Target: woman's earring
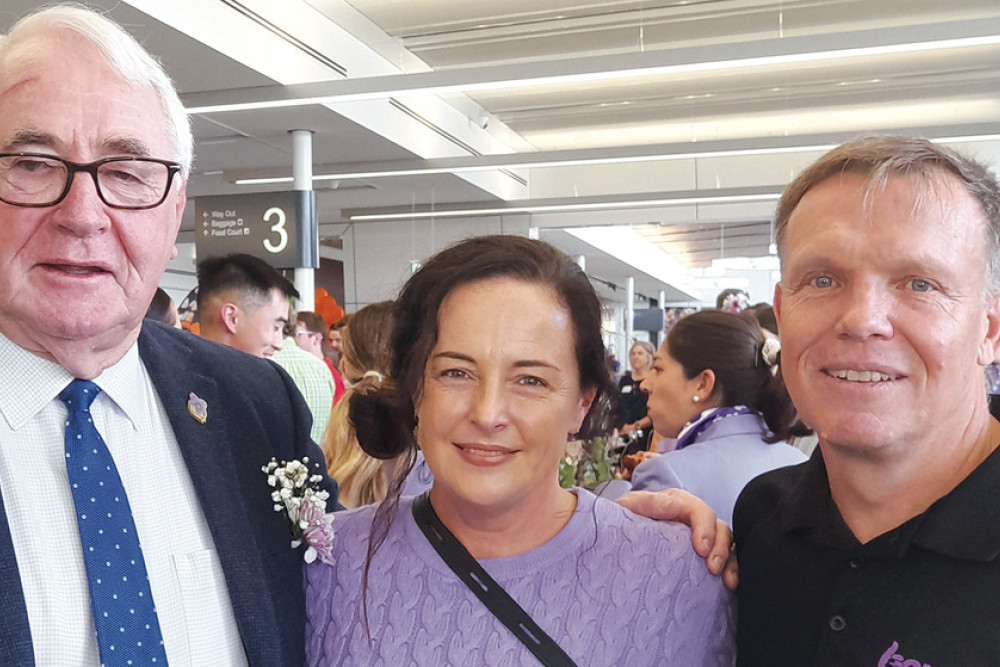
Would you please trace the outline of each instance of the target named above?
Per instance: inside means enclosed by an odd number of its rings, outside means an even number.
[[[692,398],[693,402],[697,403],[700,402],[700,398],[698,395],[694,395]]]

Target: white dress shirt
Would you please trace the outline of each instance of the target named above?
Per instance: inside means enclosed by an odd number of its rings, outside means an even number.
[[[177,442],[162,405],[134,344],[123,359],[93,380],[102,390],[91,408],[95,423],[113,456],[129,500],[145,560],[169,664],[173,667],[192,665],[247,665],[216,549]],[[100,665],[76,514],[65,467],[64,444],[66,408],[57,395],[74,378],[62,367],[29,353],[0,334],[0,485],[24,594],[37,666]]]

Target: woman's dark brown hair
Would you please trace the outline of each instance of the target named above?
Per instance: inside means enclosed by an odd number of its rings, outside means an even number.
[[[808,433],[808,429],[798,421],[795,409],[785,387],[780,370],[775,374],[763,358],[764,333],[754,317],[748,313],[736,314],[715,310],[705,310],[690,315],[680,320],[670,332],[666,342],[668,354],[681,365],[687,378],[693,378],[708,368],[715,373],[715,385],[712,396],[722,406],[744,405],[762,415],[771,434],[765,438],[769,443]]]
[[[369,561],[387,534],[398,505],[399,491],[417,451],[415,401],[421,393],[425,366],[438,337],[438,313],[446,296],[463,285],[499,278],[509,278],[552,288],[570,316],[576,356],[582,390],[595,389],[595,398],[577,436],[585,440],[611,431],[611,400],[616,390],[608,371],[602,334],[602,307],[588,277],[570,257],[547,243],[516,236],[497,235],[476,237],[458,243],[434,255],[404,286],[395,304],[393,316],[391,377],[387,378],[377,393],[355,394],[350,402],[350,418],[362,448],[371,455],[380,458],[393,458],[409,451],[411,464],[403,468],[386,499],[376,512],[369,544]]]
[[[351,420],[355,424],[361,446],[374,457],[391,458],[416,447],[413,430],[416,425],[415,399],[420,395],[425,367],[438,335],[438,312],[446,296],[460,286],[496,278],[509,278],[551,287],[571,317],[581,389],[596,389],[595,399],[581,426],[579,437],[586,439],[609,432],[609,399],[616,392],[607,370],[602,332],[602,307],[588,277],[570,257],[547,243],[516,236],[497,235],[471,238],[443,250],[429,260],[404,286],[395,304],[393,318],[391,375],[387,393],[377,396],[375,401],[356,396],[352,402]]]

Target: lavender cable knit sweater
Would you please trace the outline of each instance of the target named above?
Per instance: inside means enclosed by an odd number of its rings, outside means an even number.
[[[734,664],[734,600],[691,548],[688,528],[641,518],[584,490],[576,490],[579,505],[568,523],[553,539],[530,552],[512,557],[481,560],[481,565],[581,667],[610,665],[691,667]],[[339,514],[335,522],[335,567],[317,563],[307,566],[307,656],[309,665],[408,666],[539,665],[531,653],[500,623],[442,561],[415,524],[411,512],[412,498],[404,498],[390,533],[371,563],[368,593],[369,643],[362,620],[362,575],[374,505]]]

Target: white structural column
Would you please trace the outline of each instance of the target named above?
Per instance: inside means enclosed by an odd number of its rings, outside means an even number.
[[[312,130],[293,130],[293,190],[307,192],[312,190],[313,167],[312,162]],[[300,295],[300,300],[297,309],[301,311],[315,311],[315,271],[310,267],[294,269],[294,284]],[[307,225],[311,227],[306,235],[300,233],[299,238],[311,239],[316,236],[317,220],[310,216],[306,220],[300,219],[296,221],[297,225]]]
[[[626,358],[632,346],[634,335],[634,302],[635,298],[634,277],[630,276],[626,280],[625,311],[625,336],[626,348],[625,352]]]

